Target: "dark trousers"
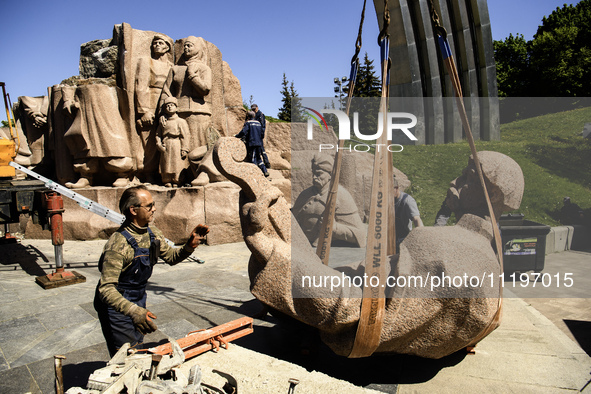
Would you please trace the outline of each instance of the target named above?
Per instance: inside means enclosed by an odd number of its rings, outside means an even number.
[[[101,301],[99,295],[97,287],[94,300],[94,307],[97,312],[103,334],[105,338],[110,356],[113,357],[118,350],[126,343],[130,343],[130,347],[135,348],[140,348],[143,343],[144,336],[135,327],[131,318],[118,312],[114,309]],[[144,308],[146,305],[146,294],[145,289],[120,290],[125,298]]]
[[[247,160],[253,163],[259,167],[264,174],[268,173],[267,172],[267,168],[263,162],[263,155],[264,151],[262,147],[258,146],[254,147],[249,147],[247,150]]]

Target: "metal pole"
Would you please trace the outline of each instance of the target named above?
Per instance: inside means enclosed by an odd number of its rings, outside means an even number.
[[[50,221],[52,240],[54,247],[56,266],[56,272],[60,273],[64,271],[63,258],[63,250],[62,248],[64,243],[63,226],[62,214],[64,211],[62,198],[58,193],[52,192],[46,193],[46,198],[48,214],[50,217]]]
[[[64,394],[63,374],[62,371],[62,360],[66,359],[66,357],[62,355],[56,355],[54,356],[55,378],[55,384],[56,394]]]

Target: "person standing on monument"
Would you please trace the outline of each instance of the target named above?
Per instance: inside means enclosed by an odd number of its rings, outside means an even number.
[[[264,115],[260,109],[259,109],[257,104],[252,104],[251,107],[251,111],[255,113],[254,119],[260,123],[262,128],[262,138],[264,139],[266,128],[266,120]]]
[[[397,250],[401,242],[402,242],[414,227],[422,227],[423,223],[420,217],[420,213],[415,199],[407,193],[400,191],[397,179],[395,176],[393,180],[395,203],[395,216],[396,238]]]
[[[243,128],[235,137],[244,140],[247,148],[247,155],[246,160],[258,166],[267,178],[269,175],[267,169],[261,158],[263,149],[262,128],[261,124],[258,121],[254,120],[255,114],[252,110],[247,113],[247,120]]]
[[[266,120],[265,116],[259,108],[257,104],[252,104],[251,109],[255,114],[254,120],[259,121],[260,124],[261,122],[262,130],[261,139],[263,140],[262,155],[262,159],[264,163],[267,168],[270,168],[270,163],[267,156],[264,146],[264,141],[266,129]]]
[[[125,216],[124,224],[108,239],[99,261],[101,276],[96,289],[94,303],[110,355],[112,356],[127,342],[133,348],[139,348],[143,342],[144,335],[155,331],[157,327],[153,320],[157,317],[146,308],[146,284],[151,275],[153,267],[160,258],[170,265],[176,264],[190,256],[198,245],[204,242],[209,231],[208,226],[200,224],[192,231],[186,244],[179,248],[169,246],[161,231],[148,225],[153,219],[156,207],[152,196],[144,185],[127,188],[123,193],[119,203],[119,209]]]

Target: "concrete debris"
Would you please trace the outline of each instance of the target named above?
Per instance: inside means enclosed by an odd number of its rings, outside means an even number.
[[[185,355],[176,341],[170,340],[173,351],[171,355],[157,355],[137,352],[127,355],[129,351],[129,344],[125,344],[104,367],[93,372],[88,379],[87,388],[74,387],[69,389],[65,394],[116,394],[121,392],[141,394],[151,393],[156,394],[182,393],[191,394],[228,393],[237,393],[236,385],[228,389],[219,389],[209,386],[204,389],[201,385],[202,374],[199,365],[193,365],[187,377],[179,367],[185,362]]]

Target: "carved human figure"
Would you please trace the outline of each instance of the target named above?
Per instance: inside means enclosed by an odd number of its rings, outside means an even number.
[[[48,96],[36,97],[21,96],[18,100],[17,125],[17,131],[21,140],[17,152],[16,162],[22,165],[29,166],[35,166],[41,163],[44,158],[45,150],[45,141],[48,130],[47,116],[48,116],[49,103]]]
[[[212,86],[212,70],[207,64],[207,51],[205,41],[200,37],[189,36],[183,40],[183,54],[177,64],[171,68],[162,90],[161,103],[168,97],[175,97],[178,101],[178,115],[188,122],[190,134],[190,152],[188,157],[196,173],[196,166],[205,155],[207,151],[208,135],[212,127],[211,112],[211,104],[207,99]]]
[[[173,64],[170,59],[171,55],[172,44],[168,38],[158,34],[153,37],[150,48],[151,52],[151,57],[143,57],[138,60],[137,67],[135,88],[136,125],[141,138],[144,150],[143,169],[146,179],[151,180],[151,175],[157,171],[158,162],[157,151],[155,143],[155,132],[158,122],[154,122],[158,111],[158,105],[161,93],[167,77]]]
[[[160,159],[160,172],[162,180],[166,187],[176,187],[179,185],[180,175],[185,167],[185,160],[188,153],[188,147],[187,138],[189,135],[188,123],[177,115],[177,100],[173,97],[168,97],[164,103],[164,107],[165,117],[157,128],[156,145],[161,154]]]
[[[119,111],[118,88],[102,84],[89,84],[76,87],[62,87],[63,109],[69,116],[74,118],[71,125],[64,135],[64,139],[73,158],[75,171],[79,173],[80,177],[77,182],[67,182],[66,186],[70,188],[81,188],[91,186],[93,182],[93,176],[100,170],[102,165],[106,171],[115,174],[116,178],[112,185],[116,187],[123,187],[127,185],[135,168],[131,150],[130,132]]]
[[[474,209],[465,211],[457,225],[442,227],[421,227],[414,229],[400,245],[400,254],[386,260],[391,278],[440,278],[481,278],[486,275],[487,281],[480,286],[468,281],[466,285],[449,284],[430,287],[432,280],[425,287],[409,284],[388,289],[378,348],[373,353],[399,353],[431,358],[440,358],[477,343],[497,326],[501,302],[500,269],[491,241],[492,227],[486,215],[479,216],[485,203],[483,196],[468,190],[477,187],[472,177],[460,177],[454,181],[451,193],[457,193],[459,200],[469,199],[461,204]],[[215,148],[216,163],[222,173],[242,187],[240,214],[245,241],[252,252],[249,268],[251,291],[264,304],[319,330],[323,341],[339,355],[348,356],[352,350],[359,322],[362,291],[354,281],[364,275],[363,265],[334,268],[322,264],[294,219],[289,223],[285,199],[277,189],[263,182],[263,175],[237,163],[239,146],[223,137]],[[524,185],[522,171],[515,161],[497,152],[479,152],[480,159],[496,217],[501,211],[516,209],[520,203]],[[328,280],[329,286],[311,284],[312,278]],[[471,160],[466,172],[475,169]]]
[[[334,160],[332,156],[325,154],[316,154],[311,162],[313,179],[313,185],[300,193],[293,206],[292,211],[302,230],[313,246],[317,246],[323,216],[327,199]],[[346,246],[365,247],[366,243],[366,230],[363,224],[353,197],[345,188],[339,185],[337,195],[337,200],[333,230],[333,243]]]

